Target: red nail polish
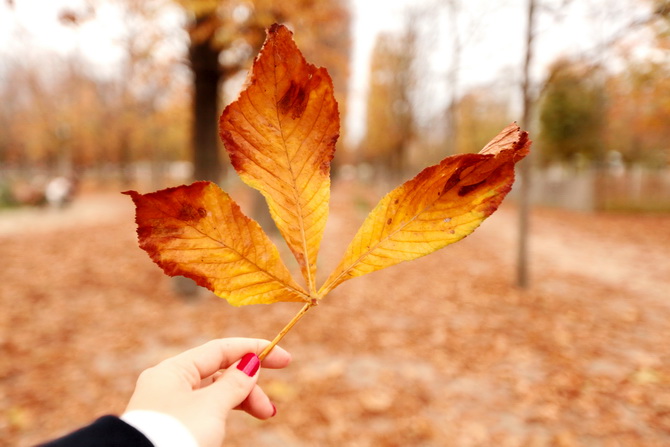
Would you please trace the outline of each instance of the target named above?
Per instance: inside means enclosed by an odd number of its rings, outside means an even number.
[[[271,403],[271,404],[273,408],[273,412],[271,416],[272,417],[274,417],[277,413],[277,409],[275,405]]]
[[[254,376],[258,370],[260,366],[260,361],[257,355],[253,353],[246,353],[242,358],[240,362],[236,368],[243,372],[250,377]]]

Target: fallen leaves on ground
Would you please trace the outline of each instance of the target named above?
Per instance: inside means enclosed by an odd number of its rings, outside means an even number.
[[[475,233],[450,249],[344,283],[281,343],[294,354],[294,363],[285,371],[261,371],[260,382],[278,406],[278,416],[263,423],[236,412],[229,424],[228,446],[480,446],[497,445],[520,446],[662,446],[670,444],[670,354],[665,347],[670,337],[670,304],[667,300],[670,240],[670,217],[590,214],[535,209],[532,222],[532,289],[523,292],[512,286],[516,215],[511,204],[504,206]],[[121,413],[141,370],[171,355],[217,336],[272,337],[302,304],[278,303],[265,308],[261,319],[254,307],[233,308],[207,292],[191,298],[176,296],[172,281],[137,248],[132,204],[117,194],[82,198],[62,213],[33,215],[38,231],[24,221],[0,236],[4,263],[0,276],[0,445],[30,445],[73,429],[105,413]],[[320,256],[323,272],[333,269],[370,208],[385,191],[341,182],[333,187],[330,218]],[[234,191],[241,206],[249,206],[243,193]],[[13,216],[2,213],[3,229]]]

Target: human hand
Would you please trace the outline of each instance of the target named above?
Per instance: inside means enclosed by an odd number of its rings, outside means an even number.
[[[275,415],[276,409],[262,389],[256,384],[260,365],[257,355],[270,343],[266,340],[239,338],[226,338],[212,341],[168,359],[141,373],[126,411],[139,410],[151,410],[169,415],[180,421],[191,433],[201,447],[220,447],[225,435],[225,422],[231,409],[239,408],[260,419],[266,419]],[[283,368],[289,364],[291,357],[288,352],[276,346],[262,362],[264,368]]]

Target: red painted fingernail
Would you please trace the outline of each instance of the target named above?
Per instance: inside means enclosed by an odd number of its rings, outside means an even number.
[[[243,372],[250,377],[254,376],[258,370],[260,366],[260,361],[257,355],[253,353],[246,353],[242,358],[240,362],[236,368]]]
[[[273,408],[273,412],[271,416],[272,417],[274,417],[277,413],[277,409],[275,405],[271,403],[271,404]]]

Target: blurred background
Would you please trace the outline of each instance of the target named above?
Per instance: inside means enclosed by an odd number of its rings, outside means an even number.
[[[143,193],[196,180],[218,181],[270,233],[274,227],[262,199],[240,183],[218,138],[217,121],[222,109],[237,96],[269,25],[277,21],[290,27],[308,61],[327,68],[333,79],[341,117],[341,133],[332,169],[333,183],[330,216],[318,264],[322,278],[333,268],[365,216],[385,193],[426,166],[455,153],[477,152],[508,123],[515,120],[532,135],[532,154],[517,168],[517,183],[503,206],[470,237],[435,254],[345,283],[297,326],[282,344],[294,354],[294,364],[284,372],[263,371],[261,381],[279,409],[273,421],[259,422],[240,414],[231,420],[227,445],[288,446],[670,446],[670,3],[666,0],[296,0],[0,0],[0,337],[0,445],[30,445],[64,433],[107,413],[121,413],[140,371],[170,355],[217,336],[273,337],[300,308],[290,303],[236,308],[185,281],[166,277],[137,246],[131,201],[118,192],[133,188]],[[284,260],[295,268],[285,244],[273,233]]]

